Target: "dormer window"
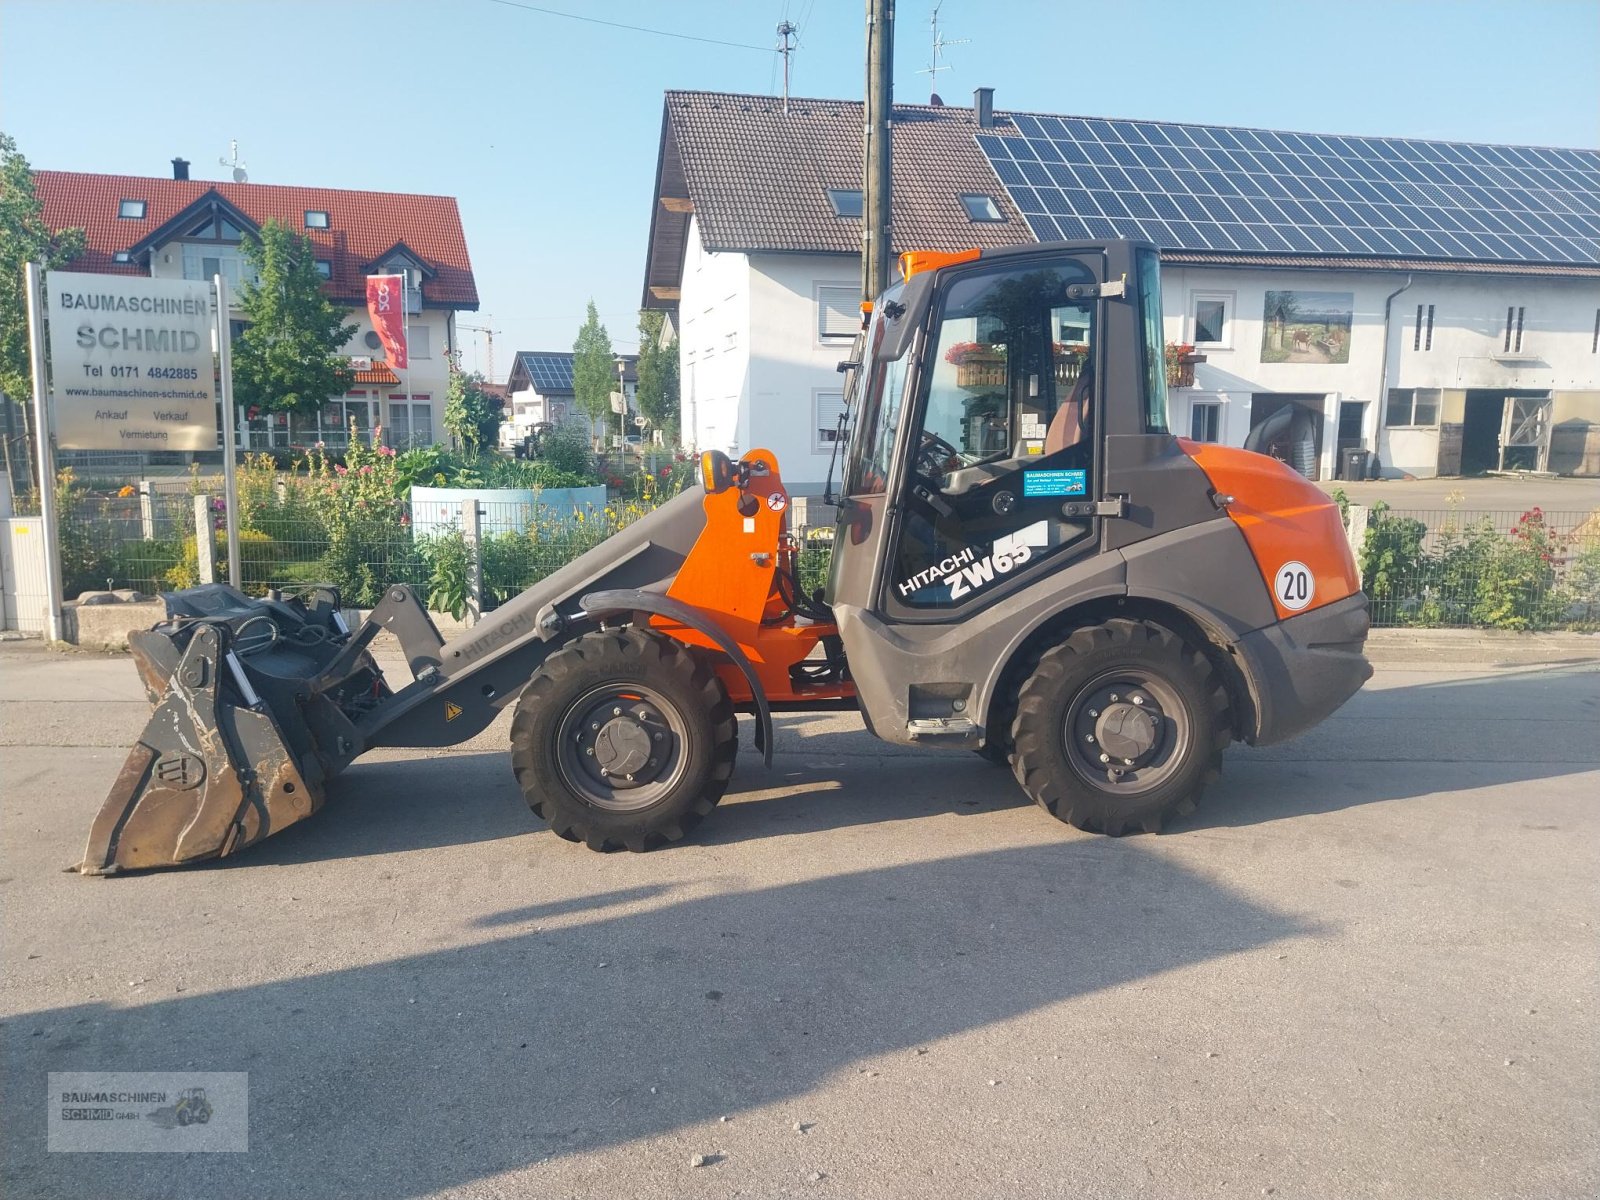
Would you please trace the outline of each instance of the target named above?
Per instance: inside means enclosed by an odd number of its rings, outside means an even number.
[[[862,218],[864,209],[864,197],[861,189],[847,189],[831,188],[826,191],[835,216],[846,218]]]
[[[319,210],[304,210],[304,226],[308,229],[329,229],[329,215],[327,211]]]
[[[144,199],[121,199],[119,203],[118,216],[123,219],[143,220],[146,216],[147,204]]]
[[[960,194],[959,199],[964,208],[969,219],[975,222],[999,222],[1005,219],[993,198],[986,194]]]

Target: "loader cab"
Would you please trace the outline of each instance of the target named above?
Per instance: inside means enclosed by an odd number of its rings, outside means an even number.
[[[1047,245],[936,258],[930,270],[916,270],[879,301],[864,335],[850,406],[850,431],[829,600],[900,622],[950,622],[1070,560],[1092,554],[1102,545],[1102,502],[1109,496],[1108,437],[1169,442],[1157,258],[1153,248],[1133,243]]]

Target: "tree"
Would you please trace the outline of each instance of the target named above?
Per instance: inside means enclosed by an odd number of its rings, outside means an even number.
[[[33,395],[24,278],[25,263],[36,262],[46,270],[61,268],[84,252],[86,238],[82,228],[51,232],[42,219],[42,205],[36,195],[31,167],[11,137],[0,131],[0,391],[21,410],[28,458],[27,479],[36,479],[32,463],[31,410],[26,400]],[[5,436],[6,466],[11,472],[11,439]],[[14,484],[22,482],[15,473],[11,474]]]
[[[1300,313],[1297,295],[1292,291],[1267,290],[1265,300],[1265,312],[1270,325],[1271,347],[1281,349],[1287,327]]]
[[[640,347],[637,369],[637,400],[640,413],[656,428],[663,430],[671,441],[676,442],[680,419],[680,376],[678,343],[675,336],[662,343],[661,334],[664,324],[664,314],[658,310],[642,310],[639,319]]]
[[[341,351],[359,326],[345,323],[347,313],[332,303],[324,292],[310,239],[274,219],[264,223],[259,238],[246,238],[242,251],[257,273],[257,281],[240,285],[238,306],[248,324],[232,348],[234,393],[237,404],[273,411],[312,413],[330,398],[349,392],[355,377]]]
[[[587,306],[587,316],[574,344],[573,380],[576,405],[593,421],[602,420],[610,413],[610,395],[618,386],[615,354],[606,328],[600,323],[596,306],[591,298]]]
[[[479,372],[467,373],[460,370],[459,365],[452,361],[442,424],[470,454],[475,455],[484,449],[493,447],[498,443],[499,429],[504,419],[503,405],[500,398],[484,390],[485,379]]]

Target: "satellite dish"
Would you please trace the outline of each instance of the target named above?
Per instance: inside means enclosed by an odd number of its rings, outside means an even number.
[[[232,171],[232,178],[235,183],[244,183],[248,181],[248,177],[246,171],[241,167],[234,167]]]
[[[381,346],[381,336],[375,331],[369,331],[365,334],[364,341],[368,347],[375,350]]]

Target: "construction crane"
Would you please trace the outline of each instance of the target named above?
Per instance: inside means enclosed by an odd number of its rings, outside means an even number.
[[[486,326],[467,325],[458,323],[458,330],[482,333],[486,339],[486,361],[487,369],[486,376],[490,383],[499,383],[495,372],[494,347],[494,335],[504,331]],[[493,318],[492,314],[488,314],[486,318],[492,325]]]

